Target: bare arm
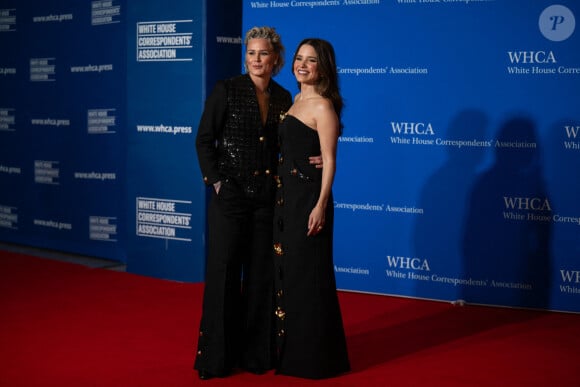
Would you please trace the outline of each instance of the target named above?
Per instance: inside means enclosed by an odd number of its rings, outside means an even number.
[[[322,162],[323,163],[322,174],[321,188],[318,200],[310,215],[308,223],[308,236],[313,235],[319,232],[324,225],[325,219],[325,210],[330,197],[336,169],[336,155],[339,130],[339,120],[330,101],[324,100],[316,109],[316,126],[320,142]]]

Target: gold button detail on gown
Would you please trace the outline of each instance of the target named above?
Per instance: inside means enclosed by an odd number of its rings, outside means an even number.
[[[279,319],[283,320],[285,317],[285,312],[280,308],[282,307],[277,307],[277,311],[276,309],[275,314]]]
[[[282,245],[281,243],[274,243],[274,251],[276,255],[280,256],[284,254],[283,250]]]

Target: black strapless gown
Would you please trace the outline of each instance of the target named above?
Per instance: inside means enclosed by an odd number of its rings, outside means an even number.
[[[281,374],[317,379],[335,376],[350,369],[341,313],[337,295],[333,261],[333,201],[331,196],[326,211],[325,228],[318,235],[307,237],[308,218],[319,197],[321,184],[322,170],[309,165],[308,156],[321,154],[318,133],[291,115],[287,115],[280,125],[279,130],[281,152],[274,222],[274,254],[276,274],[276,303],[277,339],[279,359],[277,372]]]

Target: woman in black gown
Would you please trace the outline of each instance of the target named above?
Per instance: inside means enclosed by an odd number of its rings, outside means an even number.
[[[335,376],[350,369],[342,320],[336,289],[333,261],[333,207],[332,188],[336,167],[336,149],[341,127],[340,118],[342,99],[339,93],[334,51],[330,43],[320,39],[305,39],[299,45],[293,60],[293,69],[300,91],[279,127],[279,135],[281,151],[278,173],[278,187],[274,223],[274,252],[276,272],[276,304],[278,359],[277,372],[281,374],[317,379]],[[321,152],[323,164],[322,170],[308,163],[308,155],[317,154]]]

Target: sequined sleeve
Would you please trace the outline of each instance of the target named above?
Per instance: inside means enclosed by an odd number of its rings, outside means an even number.
[[[200,121],[196,138],[196,146],[198,159],[204,181],[208,185],[219,181],[221,177],[218,170],[218,156],[216,144],[222,131],[226,115],[226,107],[227,93],[223,80],[218,82],[210,95],[207,99],[205,105]]]

